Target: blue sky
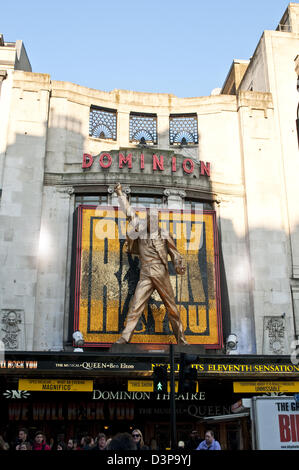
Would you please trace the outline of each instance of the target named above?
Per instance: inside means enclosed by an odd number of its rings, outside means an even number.
[[[115,88],[147,92],[171,93],[179,97],[206,96],[215,88],[222,86],[233,59],[248,59],[253,53],[264,30],[275,30],[289,2],[285,0],[214,0],[210,2],[199,0],[138,0],[81,0],[51,0],[51,2],[15,0],[10,2],[2,2],[0,13],[0,31],[8,43],[19,39],[23,40],[34,72],[50,74],[52,80],[68,81],[92,88],[109,91]]]

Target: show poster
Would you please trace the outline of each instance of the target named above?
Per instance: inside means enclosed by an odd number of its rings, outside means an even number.
[[[253,409],[255,421],[256,445],[256,450],[299,450],[299,403],[293,397],[253,397]]]
[[[128,224],[124,214],[119,208],[110,206],[78,206],[74,216],[74,232],[71,307],[74,313],[73,331],[80,330],[84,337],[86,347],[104,346],[115,342],[124,328],[130,300],[134,293],[139,277],[139,257],[126,252],[126,233]],[[215,215],[215,211],[185,211],[160,209],[159,214],[160,227],[168,231],[172,235],[178,249],[183,256],[187,270],[184,276],[177,275],[169,258],[169,269],[170,277],[187,340],[191,344],[202,344],[212,348],[222,348],[222,331],[220,302],[219,257]],[[169,323],[166,309],[158,293],[154,292],[135,330],[131,343],[166,344],[176,342]],[[135,209],[140,218],[145,217],[145,211]]]

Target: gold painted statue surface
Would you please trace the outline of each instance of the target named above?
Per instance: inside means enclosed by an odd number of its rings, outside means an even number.
[[[178,344],[188,345],[184,335],[183,327],[175,301],[174,294],[170,280],[168,269],[168,253],[171,258],[177,273],[183,275],[186,271],[181,254],[178,251],[172,238],[169,233],[161,230],[158,225],[158,212],[154,210],[147,211],[147,218],[145,222],[138,218],[122,191],[121,183],[115,184],[115,189],[121,208],[125,213],[132,229],[127,236],[127,244],[128,252],[139,256],[141,265],[140,272],[140,277],[133,298],[131,299],[125,327],[115,344],[122,344],[129,343],[133,334],[138,321],[144,310],[147,302],[154,291],[157,290],[167,310],[172,329]]]

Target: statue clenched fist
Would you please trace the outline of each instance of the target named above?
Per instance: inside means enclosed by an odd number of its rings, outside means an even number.
[[[117,183],[114,188],[114,190],[118,196],[122,195],[122,187],[120,183]]]

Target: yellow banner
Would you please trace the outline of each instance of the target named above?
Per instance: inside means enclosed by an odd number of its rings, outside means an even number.
[[[135,391],[152,392],[154,391],[153,386],[153,381],[151,380],[144,381],[140,380],[128,380],[128,391]]]
[[[71,380],[49,379],[19,379],[18,390],[35,391],[48,391],[71,392],[89,392],[93,391],[93,380]]]
[[[264,381],[262,382],[234,382],[233,387],[234,393],[274,393],[272,392],[281,393],[299,393],[299,382],[293,381],[295,382],[268,382]]]
[[[141,381],[135,380],[128,380],[128,391],[136,392],[140,391],[145,392],[153,392],[154,390],[153,381],[151,380],[143,380],[145,381],[139,380]],[[178,391],[178,388],[179,382],[175,380],[175,393],[179,392]],[[170,392],[170,383],[168,380],[167,385],[167,391]],[[198,392],[199,391],[198,382],[196,385],[196,392]]]
[[[134,380],[129,380],[128,383],[128,391],[133,391],[138,392],[136,391],[150,392],[154,392],[153,380],[142,381]],[[175,385],[175,392],[178,392],[178,383],[176,380]],[[168,380],[167,385],[167,391],[170,392],[170,383]]]
[[[74,312],[75,328],[82,332],[86,346],[114,343],[118,338],[125,325],[129,305],[139,279],[139,263],[138,256],[127,253],[125,249],[126,225],[125,215],[116,208],[99,206],[95,209],[88,207],[78,207],[78,237],[76,269],[76,285],[74,293],[75,305]],[[178,249],[184,258],[187,269],[182,279],[170,266],[170,278],[183,325],[186,338],[190,344],[202,344],[219,348],[222,343],[222,334],[220,304],[218,249],[214,211],[192,212],[183,213],[173,210],[160,210],[160,227],[172,234]],[[131,343],[146,343],[167,344],[176,342],[169,323],[166,308],[155,290],[137,325]]]

